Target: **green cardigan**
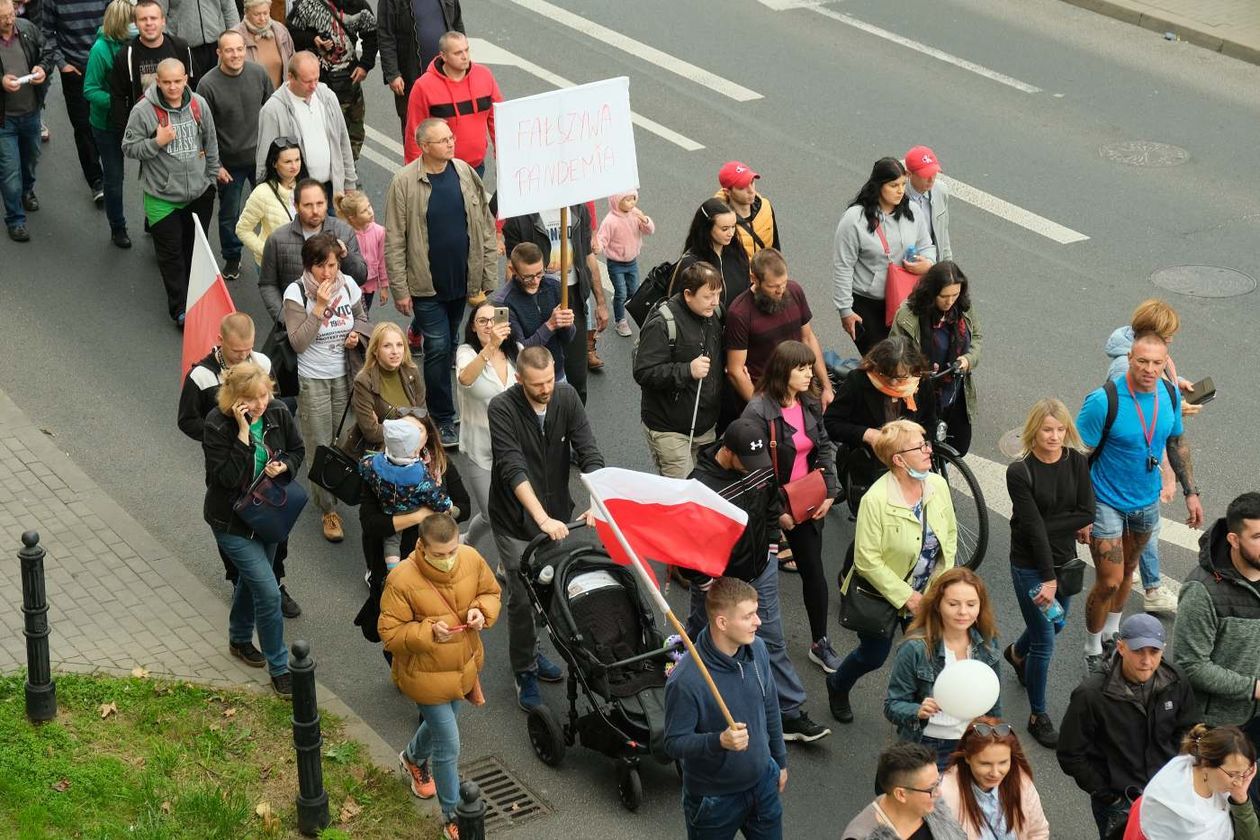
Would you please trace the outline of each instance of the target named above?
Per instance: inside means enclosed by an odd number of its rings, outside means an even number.
[[[107,37],[102,31],[98,30],[97,38],[90,50],[84,76],[84,96],[89,104],[89,121],[92,127],[102,130],[110,130],[109,116],[111,99],[110,86],[110,77],[116,55],[125,43]]]
[[[904,336],[913,341],[927,357],[930,348],[921,334],[920,319],[909,309],[908,301],[902,303],[895,314],[889,336]],[[968,370],[974,371],[980,360],[983,337],[973,304],[972,309],[963,314],[963,319],[971,333],[971,346],[969,352],[962,357],[968,360]],[[966,401],[968,421],[974,426],[976,420],[978,403],[974,375],[964,376],[964,394]]]

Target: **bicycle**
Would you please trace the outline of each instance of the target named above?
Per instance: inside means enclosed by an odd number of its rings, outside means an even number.
[[[975,570],[979,568],[987,550],[990,526],[987,508],[982,489],[974,474],[957,450],[947,443],[948,425],[941,419],[933,430],[932,453],[932,470],[946,479],[952,496],[958,530],[956,564]],[[856,517],[861,498],[869,485],[860,483],[864,472],[872,481],[887,470],[873,456],[868,448],[863,446],[836,460],[837,471],[852,518]],[[857,369],[853,360],[842,360],[831,350],[824,352],[824,361],[828,376],[837,392],[843,379]],[[956,363],[945,369],[929,374],[929,381],[934,382],[950,374],[966,376],[969,372],[959,370]],[[856,472],[849,467],[855,459],[865,459],[867,468]],[[937,389],[931,388],[932,398],[936,399]],[[971,503],[960,503],[960,499],[969,499]]]

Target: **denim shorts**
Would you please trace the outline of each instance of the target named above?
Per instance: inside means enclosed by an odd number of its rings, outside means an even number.
[[[1111,507],[1099,500],[1096,504],[1095,520],[1093,524],[1092,537],[1096,539],[1117,539],[1125,533],[1136,534],[1149,534],[1157,528],[1160,516],[1160,509],[1158,500],[1146,507],[1130,511],[1122,511]]]

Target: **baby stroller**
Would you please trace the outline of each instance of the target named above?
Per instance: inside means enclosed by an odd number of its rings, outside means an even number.
[[[638,765],[648,755],[663,764],[671,762],[663,752],[665,664],[676,648],[666,648],[634,571],[613,561],[601,547],[587,544],[566,551],[549,545],[547,556],[535,558],[548,536],[539,534],[523,551],[520,567],[532,603],[541,616],[555,648],[567,665],[568,717],[563,727],[545,703],[529,711],[527,732],[537,757],[551,767],[561,764],[567,747],[580,740],[582,745],[614,759],[619,797],[624,807],[634,812],[643,800]],[[581,521],[568,524],[571,531],[584,525]]]

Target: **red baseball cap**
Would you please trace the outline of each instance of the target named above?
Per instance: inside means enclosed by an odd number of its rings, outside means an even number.
[[[925,178],[931,177],[941,171],[941,166],[937,157],[933,150],[929,147],[920,145],[912,148],[906,153],[905,160],[906,168],[914,175]]]
[[[743,163],[738,161],[729,161],[720,168],[718,178],[720,186],[725,189],[734,188],[744,189],[754,180],[761,176]]]

